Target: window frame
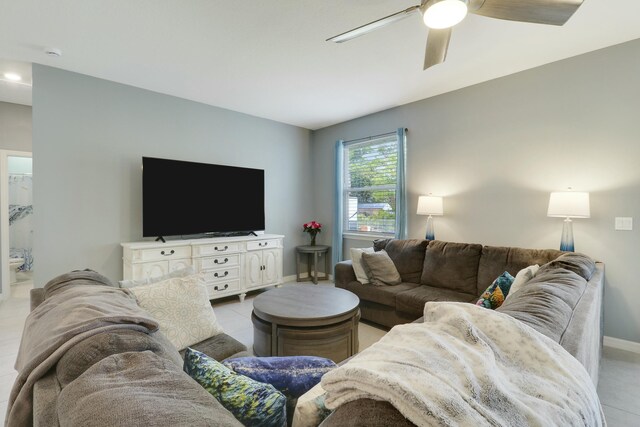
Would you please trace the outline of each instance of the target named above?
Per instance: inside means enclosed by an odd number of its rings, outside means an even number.
[[[349,154],[350,150],[355,148],[376,145],[376,142],[382,144],[394,142],[396,152],[399,155],[400,143],[397,132],[392,132],[383,134],[346,142],[343,145],[342,197],[343,213],[342,222],[343,238],[359,240],[370,240],[378,238],[394,238],[397,234],[397,219],[398,211],[397,206],[394,209],[394,230],[391,232],[349,230],[349,193],[364,191],[393,191],[397,205],[398,199],[398,181],[400,177],[400,161],[399,156],[396,158],[395,171],[395,180],[393,184],[377,185],[361,187],[347,187],[347,181],[350,176],[349,169]]]

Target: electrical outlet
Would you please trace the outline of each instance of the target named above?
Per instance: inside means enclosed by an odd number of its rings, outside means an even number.
[[[631,217],[616,217],[615,220],[615,230],[624,231],[631,231],[633,228],[633,218]]]

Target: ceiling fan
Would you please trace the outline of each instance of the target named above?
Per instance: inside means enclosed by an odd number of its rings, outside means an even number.
[[[453,26],[462,21],[468,13],[472,13],[488,17],[507,20],[560,26],[565,24],[585,0],[422,0],[421,4],[406,9],[356,28],[328,39],[337,43],[342,43],[403,19],[417,13],[422,14],[425,25],[429,28],[424,65],[424,70],[445,61]]]

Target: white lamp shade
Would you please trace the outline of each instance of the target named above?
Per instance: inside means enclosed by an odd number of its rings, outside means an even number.
[[[566,191],[564,192],[552,192],[550,196],[547,216],[552,217],[588,218],[590,217],[590,213],[589,192],[580,192]]]
[[[420,196],[418,201],[417,214],[422,215],[443,215],[443,198],[435,196]]]

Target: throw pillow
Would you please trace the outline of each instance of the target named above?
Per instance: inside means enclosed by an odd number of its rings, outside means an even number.
[[[496,279],[494,281],[485,291],[477,302],[476,305],[491,309],[495,309],[501,306],[509,292],[514,279],[515,278],[506,271]]]
[[[382,251],[371,253],[363,253],[362,258],[367,274],[373,284],[378,286],[385,285],[396,285],[401,283],[401,277],[395,266],[395,265],[385,250],[380,250]]]
[[[538,264],[535,264],[522,269],[517,273],[513,282],[511,285],[509,292],[510,295],[514,293],[535,276],[540,267]]]
[[[213,396],[241,422],[246,426],[281,427],[286,426],[286,398],[271,385],[262,383],[237,373],[220,363],[204,354],[188,348],[185,353],[184,370]]]
[[[297,398],[316,385],[324,374],[337,366],[333,361],[325,358],[310,356],[292,356],[290,357],[244,357],[224,360],[223,364],[234,371],[260,382],[271,384],[286,396]]]
[[[209,299],[207,289],[201,274],[180,278],[173,278],[153,284],[134,287],[129,290],[135,295],[139,305],[158,321],[161,331],[178,350],[180,350],[223,332],[218,323]]]
[[[137,279],[123,280],[118,282],[120,288],[132,288],[138,286],[150,284],[160,282],[171,278],[178,277],[184,277],[192,275],[196,273],[193,267],[188,267],[176,270],[162,276],[142,279]]]
[[[363,253],[373,253],[375,248],[351,248],[350,251],[352,260],[352,264],[356,278],[360,283],[369,285],[370,281],[365,270],[364,264],[362,258]]]
[[[321,384],[318,384],[298,399],[293,418],[293,425],[296,427],[315,427],[321,424],[324,420],[331,412],[325,405],[325,397],[326,391],[322,388]]]

